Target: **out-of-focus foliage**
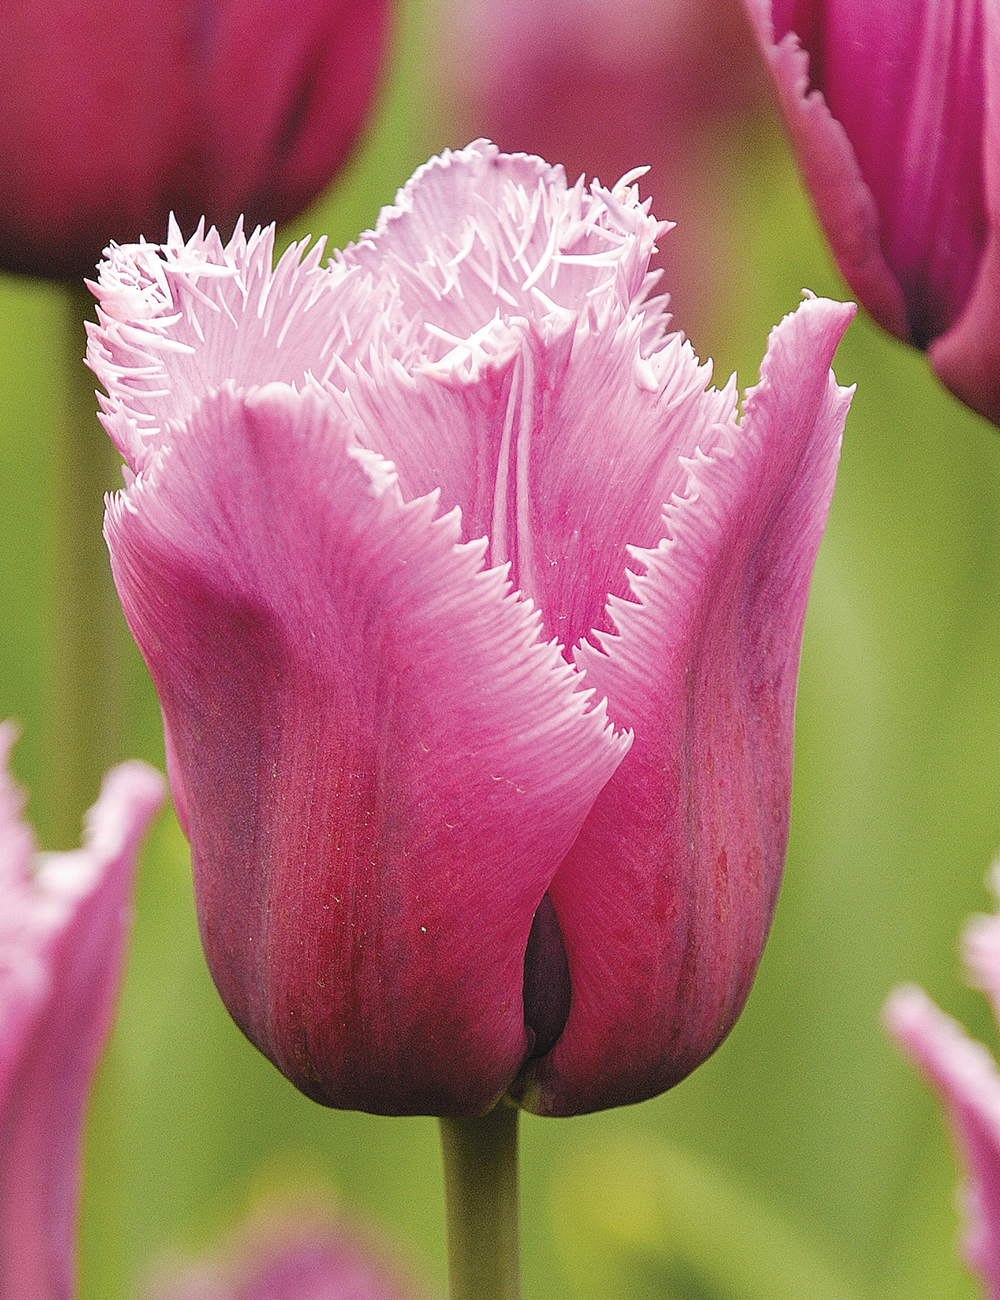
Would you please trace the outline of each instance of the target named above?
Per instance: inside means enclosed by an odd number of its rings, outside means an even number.
[[[988,906],[982,877],[1000,842],[1000,446],[995,431],[942,392],[918,358],[859,319],[837,355],[838,379],[858,383],[831,520],[813,585],[799,697],[795,788],[787,876],[773,933],[748,1009],[721,1051],[675,1091],[634,1109],[564,1121],[524,1118],[523,1151],[525,1292],[539,1299],[739,1300],[796,1294],[876,1300],[972,1300],[976,1287],[956,1259],[955,1169],[933,1103],[879,1030],[880,1002],[898,980],[913,979],[990,1042],[995,1032],[979,999],[962,991],[955,943],[965,915]],[[99,1083],[90,1128],[82,1246],[82,1300],[127,1300],[159,1251],[207,1244],[270,1184],[306,1177],[333,1183],[350,1211],[377,1220],[437,1289],[444,1291],[443,1201],[434,1121],[382,1119],[322,1110],[304,1099],[243,1040],[222,1009],[205,971],[193,918],[186,845],[170,815],[152,836],[142,877],[132,958],[117,1031]],[[26,727],[14,764],[34,793],[30,812],[43,840],[58,799],[44,768],[53,522],[47,495],[61,391],[57,344],[62,308],[57,289],[0,281],[0,601],[0,711]],[[752,383],[769,327],[796,304],[801,288],[845,296],[815,228],[779,130],[768,122],[731,141],[726,240],[731,288],[696,350],[716,358],[719,381],[738,366],[742,386]],[[403,15],[396,66],[371,136],[339,188],[285,235],[328,232],[334,245],[352,238],[427,154],[460,141],[434,115],[426,70],[433,18],[416,1]],[[158,709],[137,657],[127,686],[133,724],[120,749],[162,762]],[[745,1258],[708,1257],[702,1227],[725,1237],[746,1238]],[[765,1232],[783,1241],[784,1291]],[[788,1290],[815,1259],[815,1278]]]

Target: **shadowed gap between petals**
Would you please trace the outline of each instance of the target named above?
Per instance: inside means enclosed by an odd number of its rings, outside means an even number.
[[[550,895],[546,891],[534,915],[525,953],[523,995],[524,1019],[529,1038],[528,1062],[543,1056],[557,1043],[568,1019],[571,1000],[571,977],[561,928]]]

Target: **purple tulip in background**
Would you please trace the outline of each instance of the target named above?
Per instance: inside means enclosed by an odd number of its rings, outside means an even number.
[[[805,180],[842,273],[876,321],[898,337],[927,349],[936,374],[964,403],[1000,424],[1000,7],[985,0],[745,0],[769,66]]]
[[[909,985],[896,990],[885,1006],[885,1022],[891,1034],[936,1090],[945,1107],[955,1141],[965,1167],[966,1259],[986,1283],[989,1300],[1000,1300],[1000,1073],[987,1048],[969,1038],[958,1023],[938,1009],[920,988]],[[976,919],[965,934],[964,955],[975,983],[986,992],[1000,1021],[1000,914]],[[1000,875],[995,875],[995,884],[1000,887]]]
[[[674,323],[694,337],[724,295],[733,291],[734,267],[719,239],[725,207],[734,202],[735,171],[727,145],[731,135],[753,120],[767,102],[767,84],[741,0],[517,0],[443,0],[440,79],[451,96],[462,136],[487,135],[507,151],[527,151],[562,163],[569,177],[596,175],[609,183],[639,162],[651,165],[645,184],[653,195],[653,209],[677,222],[676,231],[659,248],[652,263],[665,271]]]
[[[80,850],[35,856],[31,831],[20,819],[22,798],[5,770],[15,731],[9,724],[0,728],[0,1188],[0,1299],[5,1300],[65,1300],[74,1293],[73,1258],[83,1121],[91,1079],[108,1032],[120,977],[129,922],[131,892],[139,842],[163,798],[163,778],[137,761],[116,767],[106,778],[99,800],[87,817],[84,845]]]
[[[329,265],[293,246],[272,271],[270,233],[205,234],[108,250],[89,362],[106,388],[103,422],[129,464],[127,488],[110,503],[106,526],[117,588],[164,707],[172,790],[192,848],[201,932],[215,982],[239,1026],[303,1092],[323,1103],[384,1113],[483,1114],[507,1091],[540,1114],[570,1114],[645,1099],[676,1083],[708,1055],[732,1027],[750,988],[775,903],[786,843],[794,693],[807,589],[828,506],[849,393],[835,385],[829,362],[854,309],[811,297],[773,330],[761,377],[737,423],[735,379],[720,393],[651,293],[648,260],[663,230],[626,176],[613,190],[567,186],[562,169],[479,142],[421,167],[377,225]]]
[[[0,267],[50,278],[78,278],[91,273],[109,239],[132,239],[164,229],[170,211],[190,230],[203,213],[226,228],[243,212],[250,221],[283,221],[298,213],[324,188],[342,164],[365,119],[384,52],[388,0],[210,0],[5,0],[0,17]]]

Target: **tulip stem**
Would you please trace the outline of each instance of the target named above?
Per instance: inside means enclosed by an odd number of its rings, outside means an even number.
[[[96,418],[95,378],[83,363],[86,341],[83,320],[91,314],[94,302],[82,283],[66,285],[64,340],[64,409],[54,477],[54,503],[56,511],[54,661],[52,666],[47,764],[49,771],[49,813],[46,840],[62,847],[79,843],[81,815],[95,800],[106,766],[123,755],[125,711],[123,696],[127,648],[127,634],[113,585],[102,530],[104,492],[121,485],[120,458]]]
[[[444,1119],[440,1120],[444,1161],[449,1255],[450,1300],[520,1300],[519,1211],[517,1156],[519,1110],[503,1100],[488,1115],[475,1119]]]

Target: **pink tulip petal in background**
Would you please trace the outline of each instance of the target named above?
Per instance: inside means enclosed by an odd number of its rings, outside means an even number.
[[[82,849],[34,857],[33,836],[20,819],[22,799],[6,770],[6,760],[15,732],[9,724],[0,733],[4,770],[0,780],[0,1189],[0,1295],[29,1300],[67,1300],[74,1293],[73,1262],[83,1122],[92,1074],[108,1032],[121,971],[129,921],[129,904],[139,842],[163,798],[163,779],[143,763],[127,763],[110,772],[88,820]]]
[[[929,357],[938,376],[960,399],[995,423],[1000,425],[1000,330],[997,325],[1000,314],[1000,16],[995,5],[987,5],[984,11],[984,156],[985,191],[989,230],[972,290],[961,315],[948,331],[930,344]]]
[[[937,1092],[945,1107],[954,1139],[965,1166],[966,1184],[963,1198],[967,1221],[964,1243],[967,1260],[987,1284],[989,1300],[1000,1298],[1000,1073],[986,1048],[969,1038],[958,1023],[938,1009],[922,990],[911,985],[898,988],[885,1004],[884,1019],[888,1031]]]
[[[189,222],[205,211],[231,214],[212,219],[230,226],[242,210],[250,221],[284,221],[300,212],[319,194],[346,159],[367,116],[385,54],[390,12],[388,0],[287,0],[279,6],[265,0],[198,5],[203,26],[203,45],[216,48],[213,74],[204,86],[205,118],[217,128],[203,133],[201,182],[213,187],[214,202],[196,201]],[[255,196],[251,212],[245,196]]]
[[[962,949],[964,960],[974,982],[989,997],[996,1018],[1000,1024],[1000,914],[975,917],[967,927],[963,936]],[[994,891],[1000,894],[1000,870],[995,866],[992,873]]]
[[[422,1293],[408,1280],[375,1237],[339,1220],[320,1199],[300,1194],[289,1200],[267,1203],[257,1208],[233,1234],[206,1256],[190,1261],[173,1261],[162,1266],[143,1300],[419,1300]]]
[[[771,25],[769,0],[747,0],[775,83],[779,104],[798,156],[799,165],[843,276],[876,321],[890,332],[905,339],[910,337],[903,291],[881,247],[879,215],[875,199],[863,177],[851,145],[841,125],[834,118],[821,94],[810,90],[809,57],[791,35],[778,41]]]
[[[876,321],[891,333],[926,350],[939,377],[962,400],[994,422],[1000,421],[1000,350],[996,328],[1000,310],[1000,271],[997,248],[1000,208],[1000,9],[985,0],[891,0],[875,5],[859,0],[745,0],[769,69],[807,188],[842,273]]]

